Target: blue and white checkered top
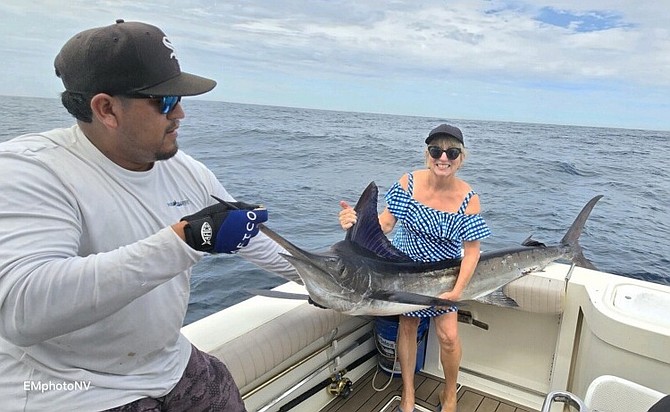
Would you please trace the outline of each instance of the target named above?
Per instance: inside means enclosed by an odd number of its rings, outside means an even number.
[[[392,240],[393,245],[405,253],[415,261],[429,262],[462,257],[463,253],[463,241],[473,241],[482,239],[491,235],[491,231],[480,214],[464,214],[470,200],[476,193],[472,191],[468,192],[456,213],[439,211],[424,205],[413,198],[413,174],[408,172],[408,186],[407,191],[402,188],[398,181],[391,187],[385,196],[388,209],[400,224]],[[452,311],[446,311],[430,308],[405,314],[407,316],[435,316]]]

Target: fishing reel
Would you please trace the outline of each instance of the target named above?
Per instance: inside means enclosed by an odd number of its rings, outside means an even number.
[[[328,387],[328,391],[331,395],[336,396],[340,396],[345,399],[351,394],[353,384],[350,379],[344,376],[347,371],[342,371],[335,374],[331,377],[331,382]]]

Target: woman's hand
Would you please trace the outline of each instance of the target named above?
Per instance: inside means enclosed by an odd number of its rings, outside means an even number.
[[[457,292],[453,290],[451,291],[445,292],[437,296],[441,299],[449,300],[453,302],[457,302],[460,298],[460,292]],[[438,309],[443,309],[445,310],[450,308],[448,307],[438,307]]]
[[[342,209],[339,213],[339,221],[341,226],[343,230],[347,230],[350,228],[356,223],[357,219],[356,211],[345,201],[340,201],[340,205]]]

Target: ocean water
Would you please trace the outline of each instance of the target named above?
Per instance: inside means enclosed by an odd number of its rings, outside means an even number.
[[[432,127],[446,121],[462,128],[468,153],[460,174],[481,196],[483,214],[494,235],[481,243],[483,251],[520,244],[529,235],[548,244],[558,242],[585,203],[595,195],[604,195],[593,211],[580,241],[586,255],[600,270],[657,283],[670,284],[670,132],[451,119],[330,111],[251,105],[185,99],[182,103],[187,116],[180,129],[179,147],[210,167],[237,200],[264,203],[270,212],[269,226],[297,245],[313,251],[323,250],[344,237],[337,220],[340,199],[354,204],[369,181],[375,181],[380,189],[379,209],[383,208],[383,194],[403,173],[423,167],[424,138]],[[283,279],[255,267],[238,256],[209,256],[194,267],[191,301],[185,324],[248,298],[248,288],[268,288],[283,283]],[[73,121],[57,99],[0,97],[0,109],[5,119],[0,142],[24,133],[71,125]]]

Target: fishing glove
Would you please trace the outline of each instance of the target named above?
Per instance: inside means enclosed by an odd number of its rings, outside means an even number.
[[[226,202],[214,197],[219,203],[205,208],[194,214],[183,217],[180,221],[186,221],[187,224],[184,229],[186,243],[194,249],[200,251],[212,253],[235,253],[241,248],[248,245],[250,239],[257,235],[259,231],[258,225],[268,220],[268,213],[266,209],[259,206],[242,202]]]

